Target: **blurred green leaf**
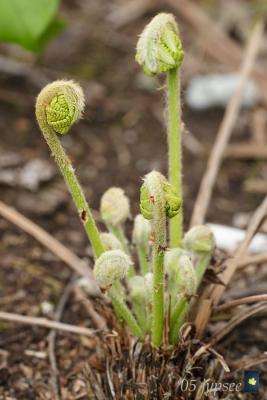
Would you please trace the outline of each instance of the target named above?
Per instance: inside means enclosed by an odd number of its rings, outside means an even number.
[[[33,46],[32,50],[35,51],[39,51],[51,40],[56,36],[65,28],[66,24],[65,20],[62,18],[58,18],[56,17],[48,26],[47,28],[36,42],[35,46]]]
[[[56,16],[60,0],[0,0],[0,41],[7,42],[14,42],[31,51],[37,51],[49,40],[62,29],[63,25],[62,21],[57,19]]]

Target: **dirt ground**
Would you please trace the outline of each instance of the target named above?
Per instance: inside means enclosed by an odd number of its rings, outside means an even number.
[[[133,216],[138,212],[138,198],[142,176],[154,168],[166,174],[166,139],[164,129],[164,109],[163,80],[145,77],[134,60],[136,38],[144,25],[157,10],[149,12],[117,29],[106,17],[117,6],[121,6],[123,2],[93,1],[68,1],[63,3],[62,12],[69,21],[66,29],[34,62],[35,75],[0,71],[0,199],[15,208],[40,225],[77,254],[91,263],[89,246],[70,198],[39,131],[34,115],[34,99],[45,81],[63,77],[72,77],[81,83],[86,93],[87,105],[84,117],[62,141],[73,162],[91,205],[99,221],[98,209],[101,195],[109,186],[122,186],[130,198]],[[27,315],[53,317],[53,311],[48,306],[56,306],[66,285],[73,275],[66,265],[30,237],[0,217],[0,307],[2,311],[14,312]],[[51,392],[51,367],[47,352],[48,330],[0,322],[0,399],[53,399]],[[208,221],[231,225],[236,224],[237,217],[244,213],[243,219],[259,205],[264,196],[261,190],[248,190],[248,181],[267,176],[267,163],[260,160],[240,160],[231,158],[223,163],[208,214]],[[183,103],[183,120],[185,125],[184,162],[184,184],[186,225],[189,220],[210,149],[225,111],[217,108],[196,112]],[[56,350],[62,399],[87,399],[87,388],[83,370],[94,350],[94,343],[89,339],[69,334],[57,333]],[[266,316],[259,316],[240,325],[216,348],[231,365],[244,356],[254,356],[266,350]],[[193,32],[183,19],[178,17],[185,49],[187,53],[182,82],[184,91],[190,79],[197,72],[225,71],[223,67],[195,47]],[[228,297],[235,298],[243,295],[266,293],[266,275],[253,267],[238,273],[231,285]],[[93,327],[83,305],[71,293],[61,321],[82,326]],[[242,110],[233,134],[232,142],[245,142],[253,138],[252,121],[255,110]],[[33,159],[41,164],[41,178],[36,180],[36,185],[31,186],[21,172]],[[17,57],[24,63],[31,63],[33,58],[13,46],[1,45],[0,54]],[[253,368],[262,371],[262,394],[267,388],[266,363]],[[244,38],[228,28],[234,40],[243,45]],[[235,376],[236,381],[242,381],[242,369]],[[166,6],[163,10],[172,10]]]

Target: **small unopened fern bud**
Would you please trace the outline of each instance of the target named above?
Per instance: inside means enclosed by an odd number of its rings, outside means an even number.
[[[102,243],[105,250],[105,251],[114,250],[122,250],[122,245],[120,241],[116,238],[116,236],[111,233],[103,232],[105,233],[100,233],[100,239]]]
[[[166,272],[170,275],[174,276],[177,273],[179,265],[179,260],[181,256],[186,255],[187,255],[187,253],[184,249],[180,248],[172,248],[174,249],[170,249],[165,252],[164,264],[166,269]]]
[[[194,295],[196,293],[197,287],[197,279],[195,270],[191,260],[188,256],[184,255],[179,258],[179,267],[177,277],[177,283],[180,289],[181,290],[185,290],[186,294],[190,296]]]
[[[147,246],[151,233],[151,223],[140,214],[138,214],[135,218],[134,222],[133,233],[133,242],[137,245],[143,246]]]
[[[172,218],[177,215],[180,209],[181,203],[181,199],[180,199],[174,186],[169,183],[164,176],[157,172],[161,182],[161,186],[164,194],[166,217]],[[140,208],[141,212],[146,219],[153,219],[154,199],[150,194],[146,184],[145,183],[141,186],[140,197]]]
[[[160,13],[152,19],[150,23],[145,28],[139,38],[137,45],[136,60],[142,67],[145,73],[152,76],[158,73],[162,73],[180,66],[183,60],[184,54],[182,48],[181,42],[179,37],[177,24],[173,15],[166,13]]]
[[[119,250],[111,250],[105,252],[96,260],[94,268],[94,274],[97,282],[99,286],[103,289],[108,289],[118,280],[125,278],[127,274],[129,269],[133,264],[129,256],[126,255],[123,251]]]
[[[141,300],[145,298],[146,293],[145,282],[145,278],[141,276],[135,276],[131,278],[130,278],[128,283],[131,296],[133,299],[137,299]]]
[[[195,226],[188,231],[185,235],[183,241],[184,247],[189,250],[196,252],[203,253],[211,253],[213,250],[215,246],[215,239],[213,233],[209,227],[205,225],[198,225],[200,226]]]
[[[36,104],[36,115],[41,128],[48,125],[51,128],[56,132],[60,134],[66,134],[74,123],[80,118],[84,108],[84,96],[81,87],[76,83],[72,81],[59,80],[45,86],[38,96]]]
[[[121,188],[113,187],[105,192],[102,197],[101,200],[100,210],[102,218],[107,225],[116,226],[123,224],[126,220],[126,219],[130,217],[130,209],[129,200],[126,196],[124,192]]]
[[[181,205],[181,200],[177,193],[177,191],[174,186],[170,184],[166,179],[163,183],[163,189],[165,194],[166,208],[166,213],[169,218],[172,218],[177,215],[180,209]]]

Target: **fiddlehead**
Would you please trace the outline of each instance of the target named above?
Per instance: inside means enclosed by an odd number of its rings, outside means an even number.
[[[111,233],[105,232],[101,233],[100,234],[100,238],[102,242],[105,251],[112,250],[122,250],[122,246],[121,242],[117,239],[118,238]]]
[[[124,250],[129,255],[129,248],[128,250],[127,240],[124,234],[123,225],[130,216],[130,205],[129,200],[122,189],[117,187],[111,187],[104,193],[101,199],[100,210],[101,216],[109,230],[112,234],[116,236],[121,243]]]
[[[204,225],[199,225],[192,227],[185,235],[183,240],[183,244],[185,248],[191,251],[198,253],[211,253],[213,250],[215,246],[215,240],[214,235],[210,228],[208,226]]]
[[[150,23],[145,28],[139,38],[137,45],[136,56],[136,60],[143,68],[145,73],[152,75],[165,72],[171,69],[179,67],[182,62],[184,55],[180,39],[179,40],[177,24],[174,17],[172,14],[160,13],[152,19]]]
[[[98,284],[102,289],[106,290],[114,284],[118,280],[122,280],[127,274],[129,267],[133,264],[129,256],[125,254],[122,250],[110,250],[105,252],[96,260],[94,268],[94,273],[96,280]]]
[[[104,252],[96,261],[94,268],[94,274],[97,282],[100,287],[107,292],[117,313],[126,321],[133,335],[143,338],[143,333],[135,318],[127,306],[120,291],[117,289],[116,284],[121,280],[125,278],[128,272],[129,268],[131,268],[133,264],[129,256],[125,254],[122,250],[112,250]]]
[[[197,258],[196,266],[196,270],[198,285],[200,285],[203,277],[210,262],[211,257],[215,247],[215,238],[213,233],[209,227],[205,225],[198,225],[190,229],[185,235],[183,240],[183,244],[186,249],[194,254]]]
[[[36,115],[40,128],[47,143],[63,176],[74,201],[80,217],[93,248],[94,252],[97,257],[104,251],[95,222],[82,190],[78,181],[71,163],[59,141],[58,134],[66,134],[74,123],[80,118],[84,107],[84,98],[82,90],[80,86],[72,81],[59,80],[47,85],[40,93],[37,98],[36,105]]]
[[[58,80],[47,85],[40,93],[37,98],[36,107],[36,114],[38,122],[42,131],[46,131],[48,127],[53,129],[54,132],[61,134],[66,134],[74,123],[79,120],[84,109],[84,104],[85,104],[83,92],[80,86],[72,81]]]

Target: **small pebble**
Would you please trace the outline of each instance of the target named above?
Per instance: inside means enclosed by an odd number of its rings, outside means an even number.
[[[185,95],[186,102],[192,109],[199,110],[205,110],[214,107],[220,107],[224,108],[228,103],[235,92],[240,78],[237,74],[212,74],[204,76],[200,75],[193,78],[190,82]],[[253,107],[259,101],[259,88],[254,80],[249,80],[244,91],[242,102],[242,106],[247,107]]]

